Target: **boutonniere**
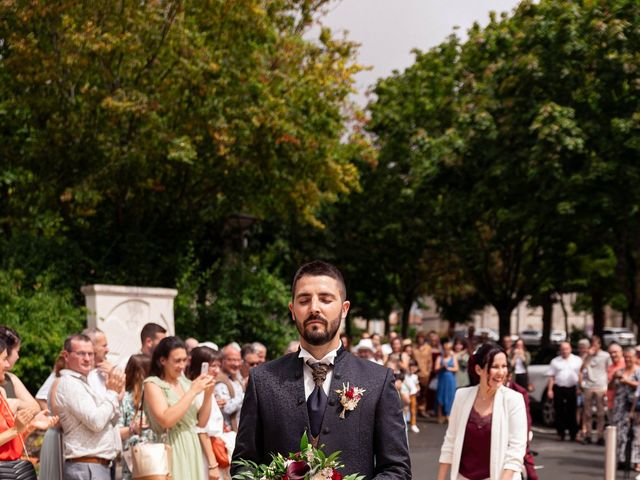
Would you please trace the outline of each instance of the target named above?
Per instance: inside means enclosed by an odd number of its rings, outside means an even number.
[[[344,419],[346,411],[353,411],[357,406],[365,391],[365,389],[353,386],[350,386],[348,382],[345,384],[347,385],[343,384],[343,388],[335,391],[340,395],[340,402],[343,408],[342,412],[340,413],[339,417]]]

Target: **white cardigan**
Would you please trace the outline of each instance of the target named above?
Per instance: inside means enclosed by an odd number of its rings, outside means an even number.
[[[520,479],[526,448],[528,427],[524,399],[521,394],[502,385],[496,392],[493,404],[491,429],[490,480],[500,480],[503,470],[507,469],[515,471],[513,479]],[[461,456],[467,422],[478,391],[478,386],[457,389],[449,420],[449,423],[442,446],[439,463],[451,464],[450,479],[455,480],[458,476]]]

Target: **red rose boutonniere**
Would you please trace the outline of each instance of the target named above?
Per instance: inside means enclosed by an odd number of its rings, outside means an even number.
[[[352,386],[347,382],[345,386],[343,383],[343,388],[335,391],[340,395],[340,402],[343,408],[342,412],[340,413],[339,417],[344,419],[346,411],[353,411],[357,406],[364,393],[366,390],[358,387]]]

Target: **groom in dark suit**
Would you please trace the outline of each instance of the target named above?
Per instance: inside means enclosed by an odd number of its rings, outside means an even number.
[[[295,275],[292,286],[292,300],[289,306],[293,320],[300,334],[300,350],[255,368],[251,370],[242,410],[233,458],[268,464],[271,460],[271,454],[281,453],[285,456],[299,450],[300,440],[305,430],[316,445],[324,445],[326,455],[339,450],[344,464],[343,475],[355,473],[365,475],[367,479],[411,479],[411,469],[401,402],[395,386],[393,372],[372,362],[358,358],[343,349],[339,337],[339,328],[349,309],[343,277],[337,268],[325,262],[315,261],[301,267]],[[364,389],[362,397],[355,408],[344,413],[337,391],[347,385]],[[232,473],[236,474],[240,467],[232,465]]]

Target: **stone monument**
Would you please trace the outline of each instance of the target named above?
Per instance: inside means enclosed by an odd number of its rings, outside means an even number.
[[[85,296],[86,306],[88,310],[88,327],[97,327],[107,335],[110,352],[108,356],[109,361],[123,369],[130,355],[140,352],[140,333],[142,328],[146,323],[153,322],[165,327],[169,336],[175,333],[173,304],[178,291],[174,289],[95,284],[82,287],[81,291]]]

